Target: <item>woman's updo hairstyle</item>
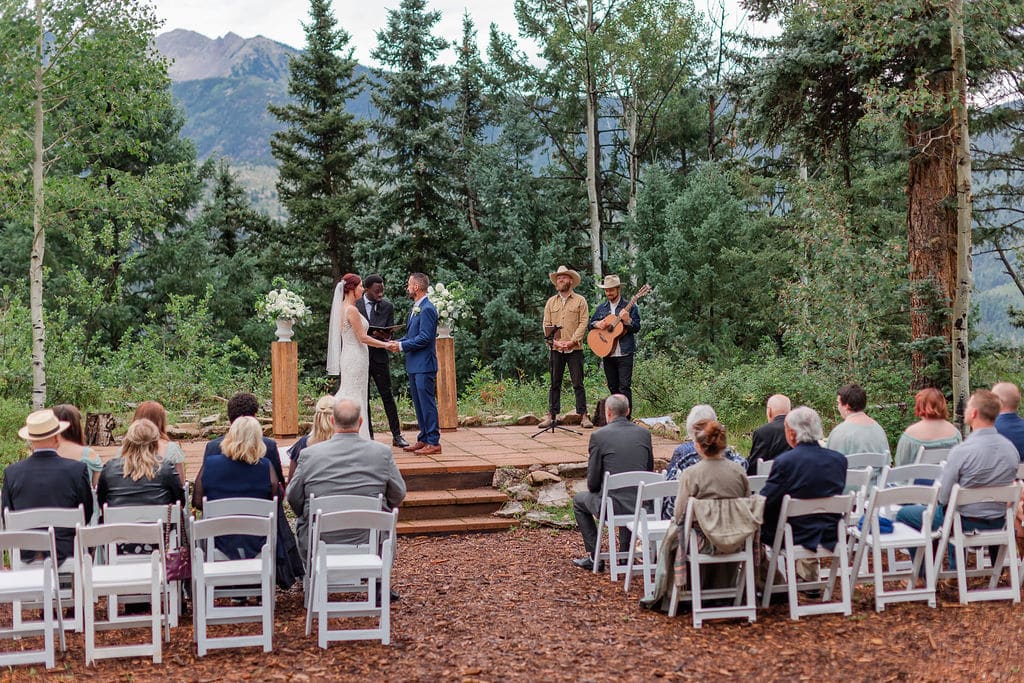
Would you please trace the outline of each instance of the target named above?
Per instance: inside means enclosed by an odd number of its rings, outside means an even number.
[[[708,457],[715,457],[721,454],[727,448],[727,439],[725,427],[720,423],[715,420],[708,420],[699,425],[695,435],[695,441],[701,448]]]
[[[360,276],[352,273],[346,273],[341,279],[343,286],[343,293],[347,295],[350,292],[354,291],[361,282]]]

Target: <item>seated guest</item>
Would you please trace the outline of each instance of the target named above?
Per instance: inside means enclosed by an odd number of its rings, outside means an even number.
[[[90,474],[90,482],[93,487],[97,484],[103,464],[99,455],[88,446],[84,445],[85,441],[81,412],[72,404],[59,404],[52,409],[58,420],[66,422],[71,426],[61,435],[61,443],[58,453],[63,457],[84,462],[88,467]]]
[[[972,395],[965,410],[965,420],[972,430],[966,440],[952,448],[942,472],[936,510],[932,523],[933,531],[941,528],[953,485],[958,483],[963,489],[1010,485],[1015,479],[1020,458],[1014,444],[996,431],[994,424],[1000,412],[1000,400],[993,392],[979,388]],[[1006,506],[1001,503],[988,503],[983,502],[966,505],[960,509],[963,531],[1000,529],[1004,527]],[[897,519],[916,529],[921,529],[924,505],[906,505],[897,512]]]
[[[726,429],[714,419],[700,422],[695,435],[695,445],[701,460],[681,473],[673,520],[678,527],[683,524],[688,499],[692,497],[699,499],[736,499],[749,497],[750,492],[748,479],[742,465],[726,459]]]
[[[104,465],[97,489],[97,498],[100,506],[116,507],[134,505],[166,505],[178,502],[185,506],[185,493],[174,464],[160,458],[159,451],[160,431],[157,425],[147,419],[138,419],[130,424],[125,435],[120,454]]]
[[[183,484],[186,480],[184,461],[186,456],[178,443],[170,440],[166,430],[167,426],[166,410],[162,404],[156,401],[144,401],[138,407],[133,417],[133,421],[144,419],[150,420],[159,430],[160,436],[158,443],[158,456],[162,461],[170,463],[174,468]]]
[[[837,397],[838,408],[843,420],[829,434],[827,448],[837,451],[845,455],[860,453],[890,453],[890,448],[885,431],[876,421],[865,414],[867,399],[865,390],[857,384],[848,384],[839,389]]]
[[[69,421],[59,421],[53,410],[42,410],[31,413],[18,433],[19,437],[28,442],[32,452],[28,458],[11,464],[5,468],[2,489],[2,506],[14,511],[51,507],[74,508],[83,505],[86,522],[93,516],[93,499],[88,466],[81,461],[59,456],[62,433],[70,427]],[[55,529],[58,564],[74,553],[75,529]]]
[[[287,492],[288,502],[298,517],[296,525],[297,540],[302,558],[307,558],[308,524],[308,501],[310,494],[320,497],[334,495],[383,496],[388,509],[397,508],[406,496],[406,486],[395,462],[390,448],[383,444],[359,437],[359,430],[362,422],[361,407],[351,399],[339,399],[333,406],[331,415],[332,437],[307,447],[302,452],[302,460],[289,484]],[[367,542],[367,532],[353,534],[339,534],[327,540],[336,543],[358,544]]]
[[[784,421],[786,415],[791,409],[791,402],[789,398],[781,393],[770,396],[766,404],[766,410],[767,424],[761,426],[753,431],[751,451],[747,463],[747,475],[757,475],[757,459],[768,461],[790,448],[785,438]]]
[[[315,411],[310,432],[296,441],[289,450],[290,460],[288,478],[290,483],[298,465],[300,456],[303,450],[308,446],[331,439],[334,433],[333,411],[336,400],[333,395],[325,395],[318,400]]]
[[[1021,397],[1019,388],[1015,384],[1007,382],[1000,382],[993,386],[992,391],[1000,400],[1000,412],[994,423],[997,432],[1011,441],[1017,449],[1021,462],[1024,462],[1024,420],[1017,413]]]
[[[233,424],[239,417],[246,416],[255,418],[259,408],[258,400],[253,394],[245,392],[238,392],[228,400],[227,409],[229,423]],[[278,448],[275,440],[263,436],[261,431],[261,437],[265,450],[265,456],[271,465],[279,482],[283,485],[284,479]],[[209,456],[215,453],[221,453],[223,436],[207,443],[204,453],[204,461]]]
[[[717,416],[713,408],[706,404],[699,404],[692,407],[687,417],[685,428],[689,439],[676,447],[670,459],[666,472],[666,480],[677,480],[682,472],[700,461],[700,456],[696,450],[695,439],[695,434],[698,428],[708,421],[713,420],[717,421]],[[671,519],[674,512],[675,497],[663,499],[662,519]],[[724,459],[746,466],[746,460],[732,448],[727,446],[724,455]]]
[[[960,443],[962,439],[960,431],[948,420],[948,410],[946,401],[940,390],[933,388],[919,390],[915,396],[915,414],[920,420],[907,428],[898,441],[894,459],[894,466],[901,466],[914,463],[921,447],[930,448],[948,448]]]
[[[761,494],[765,499],[764,520],[760,537],[765,544],[772,545],[781,510],[782,501],[785,495],[800,499],[823,498],[842,494],[846,484],[847,459],[842,453],[820,446],[819,441],[823,436],[821,420],[817,412],[805,405],[791,411],[785,418],[785,436],[792,449],[777,456]],[[822,545],[832,551],[837,541],[837,514],[821,514],[797,517],[790,520],[794,542],[812,551]]]
[[[651,434],[648,430],[627,420],[629,401],[623,394],[613,394],[605,402],[605,414],[608,424],[592,433],[589,440],[589,457],[587,473],[587,491],[575,494],[573,505],[575,518],[583,538],[587,556],[573,561],[575,566],[588,570],[593,570],[593,553],[598,542],[596,518],[600,513],[601,494],[605,472],[613,474],[632,471],[653,471],[654,464]],[[634,510],[636,499],[636,489],[619,489],[610,494],[615,514],[625,514]],[[626,548],[629,543],[629,532],[624,527],[619,530],[620,543]]]

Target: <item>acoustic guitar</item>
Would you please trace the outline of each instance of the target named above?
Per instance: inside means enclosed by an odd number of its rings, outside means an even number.
[[[626,330],[620,315],[621,311],[617,314],[610,314],[603,319],[605,325],[604,329],[593,329],[588,333],[587,344],[596,355],[602,358],[607,357],[613,350],[618,339],[625,334]],[[650,293],[653,289],[648,284],[644,284],[629,301],[622,310],[628,311],[632,309],[638,299]]]

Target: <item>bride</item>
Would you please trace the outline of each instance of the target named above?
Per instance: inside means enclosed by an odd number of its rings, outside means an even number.
[[[366,318],[360,314],[355,304],[363,295],[364,289],[360,276],[350,273],[343,276],[335,287],[330,319],[327,356],[327,370],[330,375],[339,374],[339,387],[335,398],[348,398],[354,401],[362,408],[364,415],[359,431],[360,436],[369,439],[368,391],[369,371],[368,346],[387,349],[387,343],[369,336],[368,332],[369,324]]]

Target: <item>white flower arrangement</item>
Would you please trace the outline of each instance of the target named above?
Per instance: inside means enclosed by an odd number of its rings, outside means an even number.
[[[451,283],[447,286],[440,282],[435,285],[429,286],[427,292],[428,297],[438,310],[438,324],[454,329],[458,320],[463,317],[468,311],[465,288],[457,281]]]
[[[311,312],[299,295],[285,287],[285,282],[276,277],[272,284],[275,288],[268,292],[266,296],[256,302],[255,307],[260,319],[271,320],[282,318],[291,319],[299,322]]]

